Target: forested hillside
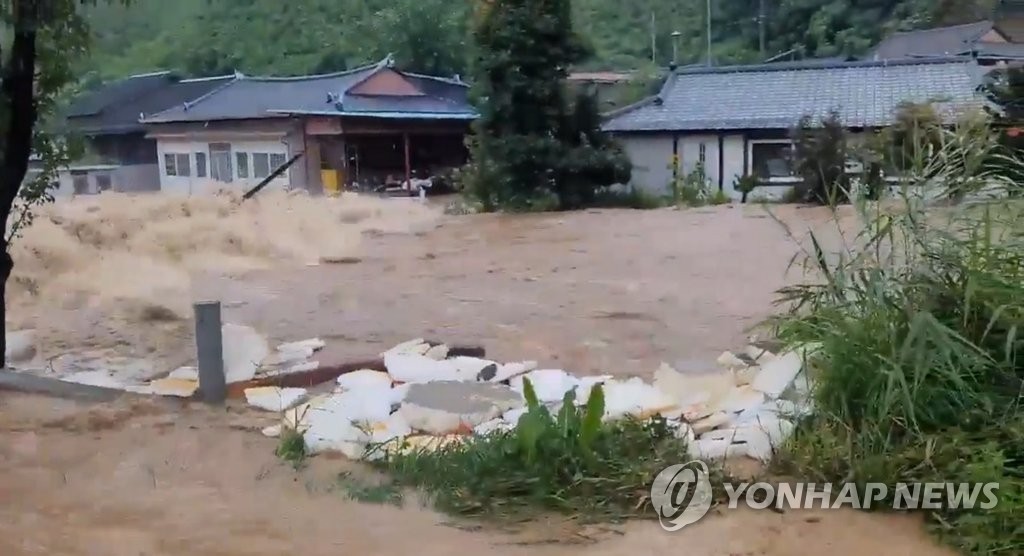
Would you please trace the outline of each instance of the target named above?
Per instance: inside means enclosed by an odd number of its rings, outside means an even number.
[[[472,0],[137,0],[129,8],[101,4],[88,11],[95,35],[92,58],[82,68],[84,74],[104,78],[158,69],[178,69],[193,75],[221,74],[237,70],[250,74],[293,74],[337,70],[376,60],[393,51],[399,64],[408,69],[442,74],[465,73],[471,56],[466,26]],[[791,51],[794,57],[811,57],[862,53],[888,31],[975,20],[988,15],[993,0],[765,0],[765,55],[769,57]],[[680,31],[679,58],[684,63],[704,60],[706,53],[706,0],[575,0],[576,29],[594,50],[585,67],[592,69],[631,69],[652,62],[652,27],[656,62],[664,66],[672,56],[672,31]],[[712,57],[716,63],[749,62],[762,59],[758,13],[762,0],[711,0]]]

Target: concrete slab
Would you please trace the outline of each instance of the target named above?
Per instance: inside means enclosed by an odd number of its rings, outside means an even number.
[[[460,432],[468,432],[478,425],[496,418],[500,415],[523,404],[521,396],[506,386],[486,383],[447,381],[416,384],[412,384],[399,411],[413,429],[435,435],[442,435]]]

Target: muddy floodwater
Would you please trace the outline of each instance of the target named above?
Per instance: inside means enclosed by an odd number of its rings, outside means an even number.
[[[95,407],[37,397],[0,392],[0,555],[185,555],[192,556],[390,554],[604,555],[685,553],[700,556],[828,554],[838,556],[950,554],[927,537],[919,520],[912,516],[861,513],[851,510],[800,512],[715,510],[700,523],[672,534],[647,521],[611,526],[584,526],[560,518],[511,528],[453,520],[422,507],[408,496],[402,508],[350,502],[335,479],[340,471],[367,472],[343,460],[319,456],[298,473],[273,456],[275,441],[255,433],[268,419],[238,405],[215,411],[170,402],[123,402]],[[759,206],[689,210],[599,211],[547,215],[442,217],[434,230],[413,234],[366,233],[357,260],[316,266],[294,265],[223,277],[205,276],[193,281],[194,297],[223,301],[225,319],[253,326],[277,342],[318,336],[328,343],[318,359],[330,363],[371,356],[396,343],[418,337],[486,347],[488,356],[503,361],[531,360],[580,373],[650,376],[662,360],[698,370],[722,352],[745,344],[749,328],[773,312],[774,290],[801,277],[787,268],[799,245]],[[780,206],[776,214],[800,236],[813,227],[834,242],[835,230],[824,211]]]

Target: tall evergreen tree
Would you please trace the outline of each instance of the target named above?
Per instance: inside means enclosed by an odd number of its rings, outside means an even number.
[[[565,80],[569,67],[584,58],[585,50],[573,32],[570,0],[482,0],[477,6],[474,24],[474,37],[477,49],[474,92],[480,112],[475,128],[477,137],[473,152],[478,169],[473,190],[488,210],[499,207],[526,208],[540,199],[557,196],[560,208],[573,208],[593,196],[586,193],[585,177],[622,178],[622,172],[596,171],[609,166],[628,169],[620,153],[599,139],[598,120],[592,103],[580,102],[570,105]],[[616,158],[610,164],[605,156]]]

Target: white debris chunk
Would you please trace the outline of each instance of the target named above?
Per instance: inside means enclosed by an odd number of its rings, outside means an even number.
[[[728,414],[724,412],[718,412],[691,424],[696,435],[702,435],[715,429],[732,423],[732,417]]]
[[[747,363],[730,351],[725,351],[716,359],[716,363],[721,366],[731,369],[746,367]]]
[[[277,424],[266,427],[261,430],[261,434],[267,437],[272,438],[279,438],[283,431],[283,427],[281,424]]]
[[[394,381],[409,383],[424,383],[428,382],[462,380],[462,376],[458,367],[451,363],[450,360],[436,361],[422,355],[416,354],[388,353],[384,355],[384,365]]]
[[[752,383],[752,387],[773,399],[778,398],[794,381],[802,368],[802,358],[797,352],[788,352],[763,365]]]
[[[506,412],[502,415],[502,419],[513,428],[517,426],[520,419],[529,409],[526,407],[520,407]]]
[[[393,405],[398,405],[403,403],[408,394],[411,384],[400,384],[394,386],[391,390],[391,399]]]
[[[304,420],[308,427],[304,434],[307,450],[311,453],[330,451],[339,452],[351,458],[360,458],[371,435],[367,431],[369,423],[386,420],[390,417],[392,404],[387,396],[372,396],[360,391],[349,391],[343,393],[330,395],[310,406]]]
[[[368,369],[364,369],[340,375],[336,380],[339,387],[343,390],[354,390],[368,388],[383,388],[387,389],[391,388],[392,382],[391,376],[387,373]]]
[[[369,429],[370,437],[369,442],[375,444],[382,444],[394,440],[400,440],[412,433],[411,427],[401,414],[397,413],[391,415],[383,421],[375,422],[370,425]]]
[[[767,350],[754,345],[748,345],[744,351],[745,355],[746,355],[759,364],[765,364],[775,359],[776,355]]]
[[[545,403],[561,402],[567,392],[579,386],[580,380],[561,369],[540,369],[513,378],[510,383],[513,390],[525,396],[524,378],[529,380],[540,403]]]
[[[765,404],[765,395],[749,386],[733,388],[729,393],[720,403],[716,409],[727,413],[738,413],[750,410],[756,410]]]
[[[299,348],[285,351],[280,350],[273,353],[261,361],[261,368],[275,368],[289,366],[306,361],[314,354],[313,349],[306,347]]]
[[[398,344],[391,348],[380,354],[381,357],[385,357],[389,354],[402,354],[406,355],[411,354],[422,355],[428,351],[431,346],[425,342],[421,337]]]
[[[768,462],[791,435],[795,427],[792,422],[770,414],[762,414],[757,421],[745,424],[736,430],[736,440],[745,444],[745,452],[747,456],[763,462]]]
[[[428,349],[424,354],[427,357],[438,361],[446,359],[448,355],[449,351],[449,347],[444,344],[439,344]]]
[[[153,381],[147,385],[149,393],[160,396],[189,398],[193,396],[198,389],[198,381],[166,378]]]
[[[508,422],[501,418],[496,418],[476,426],[473,430],[474,434],[482,436],[497,432],[506,432],[514,429],[515,425]]]
[[[702,437],[688,445],[688,454],[692,459],[711,460],[720,460],[733,457],[746,455],[746,447],[742,444],[734,444],[731,438],[711,437]]]
[[[248,404],[252,406],[266,411],[277,412],[282,412],[291,408],[303,402],[307,396],[307,390],[302,388],[258,387],[254,388],[245,389],[244,393]]]
[[[404,402],[398,410],[414,430],[436,435],[442,435],[460,432],[467,432],[480,424],[493,419],[522,403],[519,395],[505,386],[486,383],[453,381],[416,384],[411,386]]]
[[[446,360],[458,370],[458,380],[477,380],[479,374],[487,367],[492,366],[496,369],[498,364],[496,362],[479,358],[463,356],[459,356]]]
[[[321,338],[312,338],[304,340],[280,344],[277,348],[277,352],[290,352],[308,349],[314,352],[318,351],[324,348],[326,344]]]
[[[508,381],[520,375],[536,370],[538,365],[537,361],[523,361],[499,365],[496,374],[490,381],[493,382],[503,382]]]
[[[677,408],[679,404],[670,396],[639,378],[634,378],[626,381],[614,380],[609,381],[604,384],[605,401],[605,419],[616,419],[628,416],[633,416],[643,419]]]
[[[6,331],[6,345],[5,354],[7,362],[22,362],[31,360],[36,355],[35,340],[36,335],[35,330],[29,329],[24,330],[12,331]]]
[[[167,378],[183,380],[189,380],[198,381],[199,377],[198,370],[196,367],[184,366],[176,369],[169,374]]]
[[[227,323],[222,326],[223,358],[226,379],[227,383],[243,382],[254,378],[261,362],[270,354],[270,349],[266,338],[251,327]]]
[[[654,374],[654,387],[663,392],[673,399],[678,407],[684,410],[682,415],[689,421],[695,421],[713,413],[720,400],[726,397],[735,386],[734,379],[726,372],[694,374],[686,374],[680,373],[664,362]]]

